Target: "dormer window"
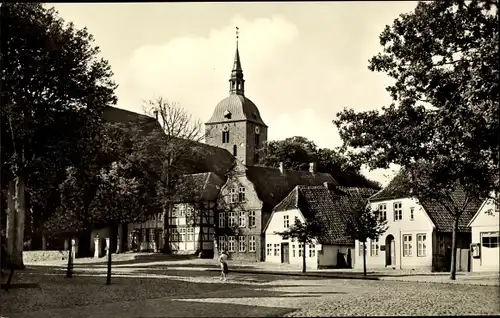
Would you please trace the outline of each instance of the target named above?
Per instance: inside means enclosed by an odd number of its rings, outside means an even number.
[[[231,119],[232,114],[231,113],[229,110],[225,110],[224,113],[224,117],[227,119]]]

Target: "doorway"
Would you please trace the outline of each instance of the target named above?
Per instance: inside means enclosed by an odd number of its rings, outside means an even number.
[[[390,234],[386,237],[385,244],[385,248],[386,262],[385,266],[394,266],[396,265],[395,248],[395,243],[394,236]]]
[[[289,258],[289,243],[282,243],[281,246],[281,263],[285,263],[289,264],[290,263]]]

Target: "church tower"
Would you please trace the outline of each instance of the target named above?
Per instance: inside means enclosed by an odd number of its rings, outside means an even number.
[[[267,130],[268,126],[263,122],[257,107],[252,101],[245,96],[245,82],[239,53],[238,42],[238,28],[236,28],[236,49],[231,76],[229,80],[229,96],[220,101],[216,107],[211,118],[205,125],[205,143],[226,149],[245,165],[254,165],[258,160],[257,150],[262,147],[267,139]]]

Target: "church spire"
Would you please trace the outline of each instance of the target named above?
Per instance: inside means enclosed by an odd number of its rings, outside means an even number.
[[[236,27],[236,49],[231,77],[229,81],[230,83],[230,94],[235,94],[244,95],[244,85],[243,72],[240,59],[238,46],[239,36],[239,29],[240,28]]]

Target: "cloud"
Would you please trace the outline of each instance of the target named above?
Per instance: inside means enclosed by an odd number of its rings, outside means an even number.
[[[331,148],[342,145],[341,144],[336,128],[332,123],[330,118],[325,116],[319,117],[313,108],[306,108],[294,113],[285,113],[280,115],[273,121],[273,125],[269,130],[269,140],[280,140],[295,136],[302,136],[314,141],[319,148]]]
[[[144,46],[136,49],[133,53],[126,68],[122,74],[118,74],[118,81],[121,85],[117,92],[118,96],[132,105],[123,105],[120,101],[119,106],[135,110],[140,110],[141,99],[149,99],[156,96],[162,96],[172,101],[178,101],[185,108],[202,120],[207,120],[218,102],[228,95],[228,81],[234,57],[235,47],[235,25],[240,28],[240,41],[239,45],[242,58],[242,64],[247,82],[251,83],[251,79],[258,73],[272,65],[279,58],[278,53],[298,37],[298,29],[291,22],[280,16],[250,20],[236,16],[224,27],[220,29],[212,29],[206,37],[185,35],[187,36],[173,38],[161,45]]]

